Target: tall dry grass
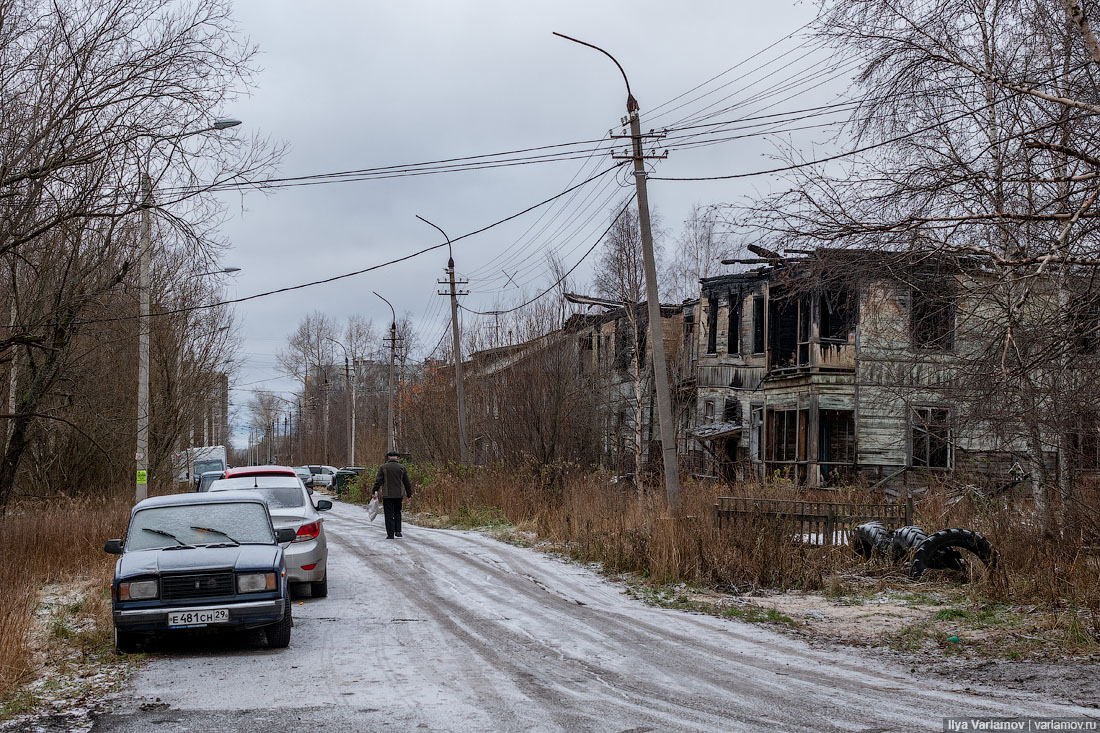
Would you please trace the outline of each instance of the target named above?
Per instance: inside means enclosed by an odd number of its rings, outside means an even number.
[[[552,481],[535,471],[522,474],[501,469],[449,470],[414,467],[413,477],[420,486],[414,509],[447,516],[452,523],[473,525],[504,521],[534,530],[540,537],[561,545],[578,559],[602,562],[608,569],[635,572],[659,582],[684,582],[722,589],[825,589],[836,573],[862,573],[889,584],[907,585],[906,568],[879,561],[867,564],[847,547],[822,547],[802,543],[780,522],[757,516],[726,523],[720,530],[714,520],[715,486],[689,483],[683,487],[684,519],[668,518],[663,493],[640,493],[611,484],[605,475],[581,472],[554,472]],[[931,490],[916,502],[916,521],[930,533],[949,527],[971,528],[984,534],[996,547],[1001,560],[993,572],[976,574],[968,588],[984,601],[1030,604],[1089,623],[1093,635],[1100,639],[1100,559],[1073,541],[1052,541],[1041,537],[1027,502],[952,501],[943,490]],[[814,492],[781,481],[721,487],[722,494],[865,503],[883,502],[882,496],[857,487],[841,491]]]
[[[10,507],[0,522],[0,666],[0,697],[6,696],[33,673],[31,637],[33,617],[40,591],[45,584],[81,579],[109,580],[114,558],[103,552],[104,540],[123,536],[132,502],[129,497],[76,499],[61,498],[47,502],[26,502]],[[109,621],[109,605],[104,591],[103,598],[92,599],[94,608]]]

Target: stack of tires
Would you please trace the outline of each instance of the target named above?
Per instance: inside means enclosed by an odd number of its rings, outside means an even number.
[[[971,530],[956,528],[950,528],[928,535],[921,527],[913,525],[902,527],[891,532],[878,521],[861,524],[853,529],[851,535],[851,545],[854,551],[866,560],[880,555],[895,563],[910,562],[909,577],[918,580],[926,570],[948,570],[961,571],[965,568],[960,550],[968,551],[988,567],[995,567],[997,560],[997,553],[988,540],[980,534]]]

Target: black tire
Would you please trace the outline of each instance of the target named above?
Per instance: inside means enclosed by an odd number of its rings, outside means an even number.
[[[957,551],[965,550],[971,553],[989,568],[995,567],[999,556],[990,542],[980,534],[971,530],[950,528],[935,533],[923,541],[914,554],[909,574],[910,579],[919,579],[927,569],[940,569],[963,570],[962,555]]]
[[[320,581],[314,582],[310,582],[310,590],[312,598],[322,598],[327,597],[328,593],[327,580],[327,574],[326,577]]]
[[[851,544],[854,551],[865,559],[870,559],[875,552],[888,553],[891,539],[891,535],[880,522],[874,521],[855,526],[851,534]]]
[[[114,629],[114,645],[117,651],[123,653],[133,653],[138,652],[142,636],[133,632],[122,631],[116,626]]]
[[[292,615],[292,605],[288,594],[285,600],[285,606],[283,619],[276,623],[263,628],[267,638],[268,644],[271,648],[286,648],[290,642],[293,622]]]
[[[891,557],[894,562],[898,562],[910,555],[927,539],[927,534],[920,526],[908,525],[894,531],[891,538]]]

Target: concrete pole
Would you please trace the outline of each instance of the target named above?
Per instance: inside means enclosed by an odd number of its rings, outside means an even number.
[[[681,503],[677,449],[665,350],[650,219],[638,105],[632,95],[628,95],[627,107],[630,120],[637,198],[643,249],[643,260],[646,282],[649,339],[652,357],[662,449],[666,494],[670,509],[677,515],[681,512]]]
[[[448,276],[450,303],[451,307],[453,350],[455,362],[456,388],[458,419],[458,428],[460,447],[460,460],[463,465],[470,465],[468,450],[462,367],[462,353],[458,321],[458,309],[454,261],[449,238],[442,229],[424,218],[417,215],[417,217],[442,233],[447,241],[449,253],[448,265],[446,269]]]
[[[348,424],[348,432],[349,466],[354,466],[354,393],[350,375],[350,365],[348,355],[345,353],[345,383],[351,399],[348,408],[349,417]]]
[[[142,174],[143,201],[141,219],[141,239],[139,257],[138,381],[137,408],[136,467],[135,500],[140,501],[148,497],[149,437],[150,415],[149,395],[151,284],[151,209],[153,201],[151,180],[147,171]]]
[[[622,66],[611,54],[595,45],[555,32],[555,35],[596,50],[610,58],[620,70],[627,88],[627,110],[631,130],[632,150],[643,252],[649,324],[648,328],[660,426],[666,494],[669,507],[674,515],[681,514],[681,502],[676,442],[665,352],[648,202],[638,103],[631,93],[628,80]]]
[[[466,418],[462,369],[462,353],[458,321],[458,311],[454,263],[453,258],[449,258],[447,270],[449,280],[453,346],[455,365],[459,439],[460,443],[460,459],[462,464],[466,466],[470,465],[466,429]]]
[[[388,450],[393,451],[397,451],[395,432],[396,428],[395,417],[396,390],[395,371],[396,329],[396,323],[392,322],[390,332],[390,346],[389,377],[388,431],[389,443]]]
[[[358,362],[355,365],[355,378],[351,385],[351,429],[350,466],[355,466],[356,426],[357,396],[357,387],[359,379],[359,371]]]

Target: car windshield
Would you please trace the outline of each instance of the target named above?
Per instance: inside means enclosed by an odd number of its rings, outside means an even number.
[[[215,481],[220,479],[220,473],[219,475],[203,476],[201,477],[198,491],[203,492],[208,491],[211,484]]]
[[[211,484],[210,489],[214,491],[231,490],[248,490],[264,488],[298,488],[299,479],[295,476],[283,475],[271,475],[267,476],[257,476],[235,477],[220,479]]]
[[[269,515],[264,506],[255,502],[220,502],[216,503],[153,507],[136,512],[130,524],[126,545],[128,551],[228,543],[253,544],[273,544],[275,539]]]

